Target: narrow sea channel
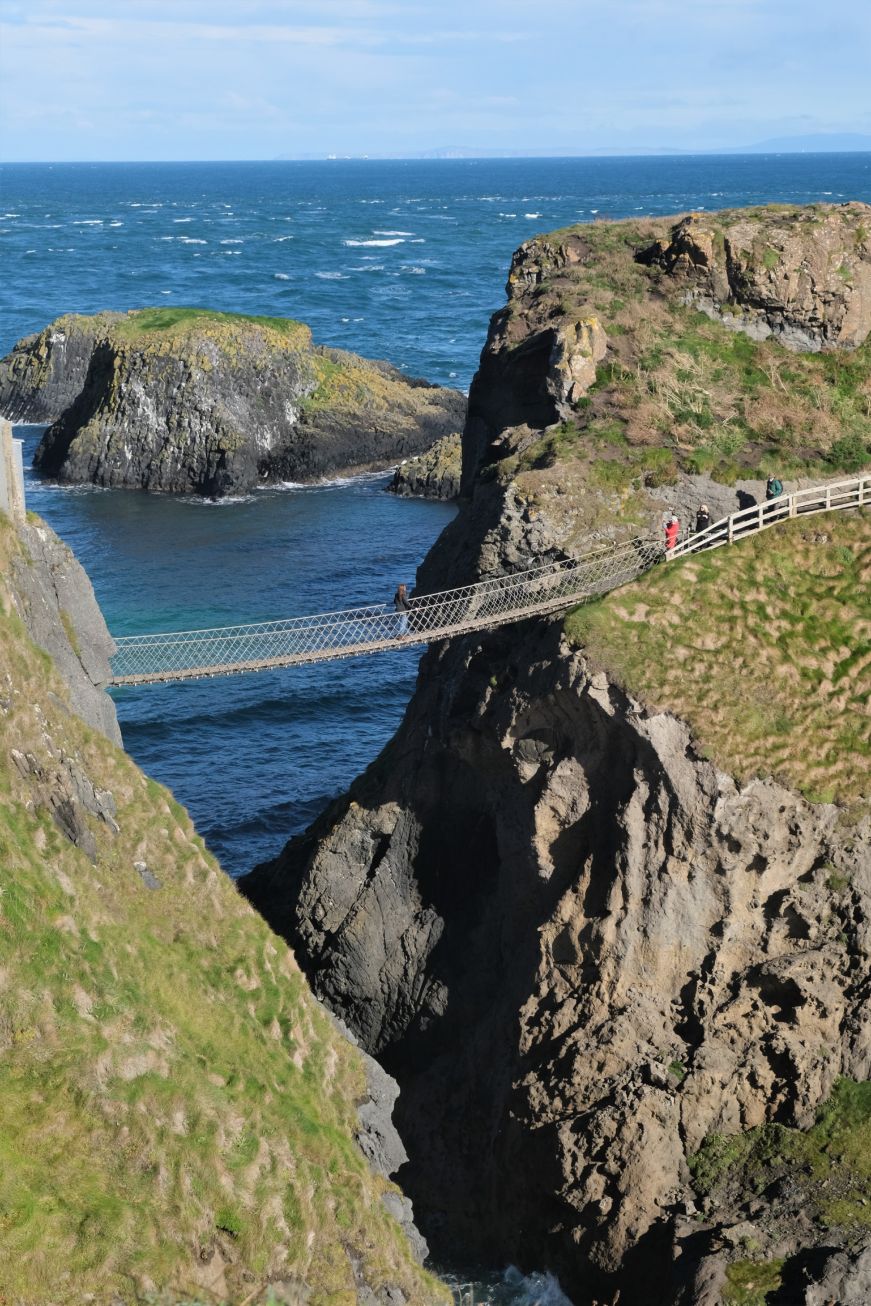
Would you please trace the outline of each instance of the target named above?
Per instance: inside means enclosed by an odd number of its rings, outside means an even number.
[[[214,503],[199,499],[52,485],[27,472],[27,502],[71,545],[91,578],[108,623],[114,633],[193,628],[296,615],[391,599],[398,580],[413,584],[416,567],[455,509],[450,505],[397,498],[384,490],[390,476],[379,474],[312,487],[276,489]],[[327,664],[172,685],[119,690],[114,695],[126,748],[146,773],[168,786],[190,811],[201,834],[231,876],[278,852],[289,835],[302,829],[368,764],[395,731],[413,688],[420,652],[404,651]],[[21,426],[15,432],[24,438],[28,465],[42,428]]]

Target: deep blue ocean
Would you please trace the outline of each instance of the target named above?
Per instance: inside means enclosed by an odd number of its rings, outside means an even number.
[[[871,154],[569,160],[0,166],[0,354],[62,313],[173,304],[296,317],[309,323],[318,341],[390,360],[410,373],[467,389],[486,335],[489,314],[504,302],[504,284],[513,248],[539,231],[594,219],[780,201],[871,199]],[[87,569],[110,626],[117,633],[281,617],[389,599],[398,580],[407,580],[452,514],[451,506],[396,499],[384,492],[385,476],[263,492],[218,504],[130,492],[54,487],[29,474],[28,502],[70,543]],[[413,688],[418,656],[398,653],[316,667],[116,693],[125,746],[148,773],[172,787],[229,873],[238,874],[276,852],[372,759],[395,730]],[[22,428],[31,452],[39,431]]]

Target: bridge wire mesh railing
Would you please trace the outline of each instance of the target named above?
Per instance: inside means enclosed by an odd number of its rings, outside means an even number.
[[[663,555],[661,543],[645,537],[617,545],[606,545],[578,559],[556,562],[414,599],[407,614],[379,605],[230,627],[117,637],[117,652],[112,660],[113,684],[124,685],[257,670],[356,655],[388,647],[412,646],[563,608],[632,580]]]

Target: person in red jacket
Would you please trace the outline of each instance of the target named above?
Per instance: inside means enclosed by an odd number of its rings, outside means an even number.
[[[672,512],[665,525],[665,540],[666,550],[669,551],[675,547],[678,539],[680,529],[680,525],[676,516]]]

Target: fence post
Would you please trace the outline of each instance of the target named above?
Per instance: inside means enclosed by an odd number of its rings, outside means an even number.
[[[797,503],[795,494],[789,496],[789,518],[794,518],[797,514]]]
[[[734,515],[730,515],[728,520],[727,535],[727,542],[731,545],[734,539]]]
[[[14,522],[21,523],[25,520],[26,514],[22,452],[22,441],[13,438],[11,423],[0,418],[0,508],[6,512]]]

